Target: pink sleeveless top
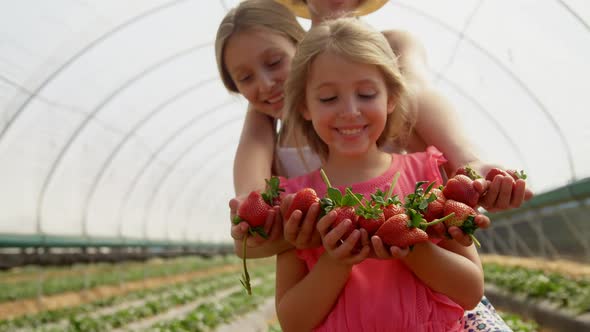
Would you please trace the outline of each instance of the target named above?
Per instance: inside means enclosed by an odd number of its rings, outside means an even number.
[[[462,331],[463,308],[443,294],[433,291],[420,280],[400,260],[387,260],[365,259],[362,263],[355,265],[348,280],[331,312],[314,331],[388,331],[410,331],[415,332],[438,331]],[[439,168],[446,160],[436,148],[431,146],[424,152],[401,155],[393,153],[391,168],[382,175],[369,181],[352,185],[352,192],[368,195],[379,188],[383,191],[387,190],[395,173],[399,171],[401,175],[393,192],[401,198],[414,191],[415,183],[419,181],[437,181],[437,186],[443,182]],[[318,170],[307,175],[287,180],[284,184],[287,193],[307,187],[314,188],[320,197],[325,195],[326,187],[321,178]],[[297,256],[306,263],[310,271],[324,251],[324,247],[297,251]]]

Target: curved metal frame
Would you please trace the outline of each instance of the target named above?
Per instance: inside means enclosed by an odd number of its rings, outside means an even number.
[[[126,21],[110,30],[88,44],[68,59],[58,68],[41,82],[39,86],[35,89],[7,122],[5,126],[0,131],[0,142],[1,142],[6,133],[20,116],[20,115],[27,106],[39,93],[42,90],[58,76],[85,54],[98,45],[120,31],[150,16],[170,7],[172,7],[187,0],[174,0],[162,5],[151,9]]]
[[[51,182],[56,171],[67,152],[82,132],[94,117],[112,100],[128,88],[152,72],[170,63],[180,57],[185,56],[212,44],[209,42],[204,44],[200,44],[177,52],[145,68],[136,75],[125,81],[122,85],[115,87],[109,95],[98,105],[90,112],[86,116],[84,119],[69,137],[55,160],[46,176],[40,191],[36,212],[37,231],[42,234],[42,212],[43,204],[48,187]],[[88,234],[82,234],[85,236]]]
[[[163,173],[163,175],[156,181],[156,185],[153,186],[154,190],[152,190],[150,195],[143,210],[147,212],[144,215],[144,230],[143,234],[146,239],[147,237],[147,229],[149,222],[149,213],[147,213],[153,205],[153,203],[157,196],[163,185],[176,167],[188,154],[194,147],[199,145],[204,142],[204,138],[206,138],[213,133],[217,132],[228,123],[243,119],[243,115],[240,114],[214,127],[210,128],[205,132],[201,133],[195,141],[179,154],[177,158],[168,165],[168,171]],[[193,120],[200,120],[210,115],[213,116],[213,112],[210,112]],[[191,125],[197,122],[190,121],[188,126],[182,128],[181,131],[183,131]],[[223,106],[215,108],[218,109],[231,104],[228,103]]]
[[[155,107],[136,123],[134,127],[125,135],[111,152],[107,158],[99,168],[99,173],[94,178],[89,191],[83,200],[84,204],[82,211],[82,221],[83,229],[87,230],[89,217],[88,212],[90,204],[99,185],[106,171],[111,165],[113,161],[123,148],[136,133],[142,127],[157,115],[166,110],[167,107],[171,104],[200,88],[204,85],[218,80],[216,77],[214,78],[204,79],[178,92]]]
[[[464,40],[477,50],[487,57],[490,61],[496,65],[513,81],[517,84],[539,109],[543,115],[549,122],[559,137],[566,154],[571,175],[570,181],[575,181],[576,177],[575,169],[573,163],[573,156],[571,150],[563,132],[556,121],[542,102],[527,86],[524,82],[519,79],[507,66],[503,64],[501,60],[496,57],[476,42],[464,34]],[[423,11],[414,7],[396,2],[393,4],[416,14],[454,34],[457,35],[458,31],[452,27]]]
[[[185,125],[173,133],[163,141],[152,155],[142,166],[131,182],[129,187],[123,197],[123,201],[117,217],[117,223],[119,226],[119,234],[122,235],[123,213],[132,195],[140,180],[149,167],[157,158],[160,152],[166,147],[179,135],[185,130],[191,126]],[[216,110],[231,104],[232,100],[229,99],[224,102],[206,110],[198,115],[189,122],[189,124],[193,124],[202,117],[210,115]]]

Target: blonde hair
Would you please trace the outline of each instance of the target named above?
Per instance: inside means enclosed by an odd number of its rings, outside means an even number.
[[[330,52],[354,62],[376,66],[382,74],[387,88],[389,97],[395,100],[396,106],[393,112],[388,115],[385,127],[377,142],[378,146],[382,146],[389,139],[399,142],[404,142],[413,126],[414,120],[409,110],[407,91],[406,85],[398,66],[397,59],[385,37],[379,32],[367,26],[357,19],[353,18],[341,18],[327,21],[311,29],[300,43],[291,64],[291,69],[285,85],[285,126],[286,134],[302,132],[311,148],[325,160],[328,155],[328,147],[315,132],[312,122],[304,119],[302,112],[306,102],[306,92],[311,66],[315,58],[320,54]]]
[[[221,78],[227,90],[234,92],[238,92],[237,86],[229,74],[224,61],[224,51],[227,41],[236,33],[250,29],[257,28],[263,28],[273,32],[281,34],[292,41],[296,45],[302,40],[305,34],[305,30],[301,27],[293,13],[286,7],[273,0],[246,0],[228,12],[221,22],[218,28],[215,43],[215,52],[218,70]]]

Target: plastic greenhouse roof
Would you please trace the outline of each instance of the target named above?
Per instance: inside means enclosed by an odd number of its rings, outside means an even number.
[[[244,100],[225,91],[216,71],[213,45],[216,29],[226,11],[238,1],[191,0],[81,1],[72,0],[32,1],[2,1],[0,12],[0,234],[47,235],[190,241],[230,241],[227,201],[233,196],[232,162],[246,108]],[[590,176],[590,119],[588,78],[590,73],[590,2],[582,0],[554,1],[511,0],[479,1],[468,0],[392,1],[363,20],[379,29],[406,29],[418,37],[427,49],[433,81],[455,106],[459,118],[483,159],[527,170],[533,190],[543,192]]]

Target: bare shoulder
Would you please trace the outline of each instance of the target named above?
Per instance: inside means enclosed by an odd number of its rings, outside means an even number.
[[[420,50],[420,52],[423,52],[423,46],[416,36],[405,30],[383,30],[382,33],[389,43],[391,47],[398,56],[400,56],[406,52],[412,50],[410,51]]]

